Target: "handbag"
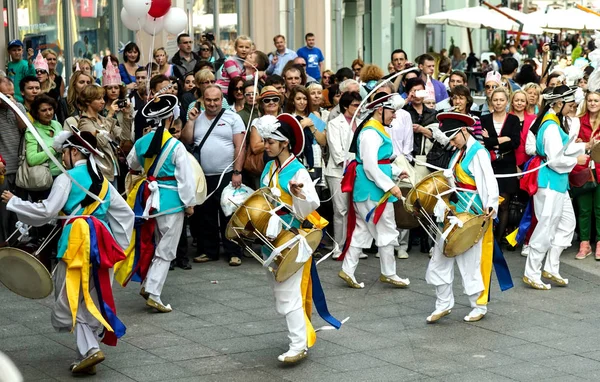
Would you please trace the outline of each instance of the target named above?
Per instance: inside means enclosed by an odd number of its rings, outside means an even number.
[[[18,167],[15,180],[16,186],[29,191],[42,191],[51,188],[53,181],[52,175],[51,175],[48,162],[44,162],[42,165],[31,166],[27,163],[25,146],[23,142],[26,138],[22,138],[19,149],[20,153]],[[38,152],[42,151],[40,146],[38,143]]]
[[[244,162],[243,169],[249,173],[255,175],[261,175],[265,165],[264,154],[265,156],[264,150],[259,153],[253,153],[249,146],[250,137],[252,133],[252,127],[248,135],[245,159]]]
[[[421,141],[421,145],[419,153],[415,157],[416,162],[424,163],[428,163],[428,154],[432,148],[432,144],[426,136],[422,136]],[[415,163],[414,170],[415,168],[415,185],[417,181],[418,182],[430,173],[429,169],[424,165],[418,164],[420,163]]]

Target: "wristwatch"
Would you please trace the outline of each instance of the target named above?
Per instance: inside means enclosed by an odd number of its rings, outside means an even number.
[[[241,171],[237,170],[233,170],[233,175],[241,175]]]

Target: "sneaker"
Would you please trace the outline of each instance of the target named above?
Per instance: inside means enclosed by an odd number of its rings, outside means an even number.
[[[408,259],[409,257],[409,255],[406,250],[402,249],[399,249],[396,251],[398,259]]]
[[[526,244],[524,244],[520,253],[522,257],[528,257],[529,253],[529,250],[530,246]]]
[[[242,263],[240,258],[235,256],[232,256],[229,262],[230,267],[231,266],[238,266]]]
[[[359,254],[359,259],[367,259],[368,257],[368,255],[363,252],[361,252],[360,256]]]

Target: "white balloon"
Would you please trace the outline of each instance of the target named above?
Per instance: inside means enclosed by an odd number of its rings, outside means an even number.
[[[173,34],[178,34],[182,32],[187,28],[188,24],[188,20],[186,12],[182,8],[173,7],[169,11],[164,17],[164,27],[167,32]]]
[[[146,20],[142,28],[148,33],[153,36],[161,32],[164,26],[164,21],[165,17],[163,16],[164,17],[155,18],[147,14],[146,19]]]
[[[133,31],[137,31],[141,29],[143,26],[145,22],[145,18],[138,18],[131,16],[125,8],[122,8],[121,13],[121,20],[124,26]]]
[[[151,5],[151,0],[123,0],[123,8],[127,10],[128,14],[134,17],[138,18],[142,18],[147,14],[150,9]]]

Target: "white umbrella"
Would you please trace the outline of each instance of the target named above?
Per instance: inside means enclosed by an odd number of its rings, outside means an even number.
[[[487,7],[478,6],[476,7],[464,8],[441,12],[417,17],[416,20],[419,24],[441,24],[457,26],[474,29],[479,29],[488,28],[507,31],[519,31],[519,24],[503,15]],[[542,30],[538,27],[532,26],[523,30],[524,33],[535,34],[541,34]],[[522,16],[524,14],[517,12]],[[514,17],[520,20],[519,17]]]
[[[567,9],[549,9],[547,12],[543,11],[539,11],[532,13],[526,15],[530,23],[544,29],[589,30],[600,29],[600,17],[576,8],[569,8]]]

